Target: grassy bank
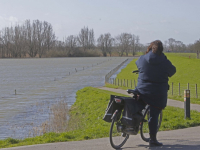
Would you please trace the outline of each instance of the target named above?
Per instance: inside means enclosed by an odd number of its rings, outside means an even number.
[[[176,53],[167,53],[166,55],[167,57],[172,63],[176,67],[177,71],[175,75],[173,77],[169,78],[169,81],[170,89],[168,93],[169,94],[169,98],[178,100],[183,101],[184,97],[184,90],[188,88],[188,82],[191,95],[191,102],[193,103],[200,104],[200,100],[196,97],[196,83],[197,85],[197,94],[200,95],[200,90],[198,83],[200,83],[200,73],[198,70],[200,62],[200,59],[195,59],[194,57],[195,55],[191,53],[182,54]],[[123,89],[131,88],[130,80],[131,81],[132,79],[132,88],[134,88],[133,83],[133,81],[137,82],[138,75],[132,73],[133,70],[137,70],[136,64],[135,63],[136,59],[133,59],[127,66],[126,68],[122,69],[120,73],[117,75],[117,79],[116,81],[117,83],[119,78],[119,85],[122,89],[121,82],[124,82],[124,79],[129,80],[128,88],[127,85],[127,81],[125,84],[126,87]],[[173,84],[173,96],[172,93],[172,82]],[[180,96],[179,93],[179,82],[180,84]],[[112,86],[116,88],[118,87],[116,86]]]
[[[173,82],[174,84],[178,83],[185,84],[189,83],[192,84],[200,83],[200,77],[199,79],[200,74],[199,70],[198,70],[200,62],[200,59],[191,58],[185,57],[181,55],[180,56],[176,53],[167,53],[166,55],[168,59],[172,62],[172,64],[176,67],[177,71],[175,75],[173,77],[169,78],[169,83]],[[117,75],[117,78],[122,79],[133,79],[137,80],[138,75],[132,73],[133,70],[137,70],[136,64],[135,63],[137,59],[134,59]]]
[[[0,140],[0,148],[27,145],[58,142],[68,141],[72,141],[85,140],[105,137],[109,137],[109,132],[110,124],[102,120],[106,108],[110,98],[110,94],[119,95],[123,95],[90,87],[87,87],[82,89],[77,92],[76,102],[74,104],[71,108],[70,113],[70,119],[68,124],[67,131],[62,133],[47,133],[42,136],[38,136],[33,138],[27,138],[23,140],[19,140],[10,138],[5,140]],[[200,113],[195,111],[191,111],[191,120],[184,120],[184,110],[179,108],[167,107],[163,113],[163,120],[161,130],[171,130],[190,127],[200,125]]]

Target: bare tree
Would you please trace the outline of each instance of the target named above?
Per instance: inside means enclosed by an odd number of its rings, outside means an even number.
[[[22,53],[24,44],[23,41],[24,43],[24,38],[23,31],[22,26],[21,28],[18,24],[16,27],[15,25],[14,31],[12,35],[14,47],[13,50],[13,57],[20,57],[20,58],[22,57]]]
[[[25,36],[25,40],[27,47],[27,53],[28,53],[30,57],[35,57],[37,54],[38,49],[37,48],[37,44],[36,46],[37,42],[37,39],[36,34],[37,36],[36,29],[36,25],[35,23],[31,24],[30,20],[26,20],[25,23],[26,32],[25,34],[26,38]]]
[[[46,23],[43,24],[43,23],[38,20],[35,20],[34,23],[36,27],[36,39],[37,43],[36,41],[39,57],[41,58],[43,54],[45,49],[44,40],[45,40],[44,38],[46,29],[47,29]]]
[[[72,55],[75,50],[77,46],[77,37],[73,35],[68,36],[65,40],[65,45],[67,52],[67,56],[72,56]]]
[[[85,28],[82,28],[78,36],[78,41],[80,46],[83,48],[83,49],[85,53],[86,49],[90,49],[94,47],[95,43],[94,44],[95,40],[94,37],[94,33],[93,29],[89,30],[88,27],[83,27]]]
[[[47,29],[45,33],[44,32],[45,36],[44,35],[45,39],[45,43],[47,50],[48,51],[55,46],[56,37],[54,31],[53,33],[53,29],[52,25],[46,22],[44,23],[47,24]]]
[[[114,39],[112,38],[110,33],[107,33],[103,35],[102,33],[97,40],[98,44],[98,45],[100,48],[102,52],[103,56],[107,57],[105,56],[107,56],[107,52],[111,57],[113,43],[114,41]]]
[[[179,41],[175,41],[175,50],[178,52],[183,52],[185,49],[185,44],[184,46],[183,42]]]
[[[116,37],[116,43],[119,48],[120,46],[121,51],[119,52],[119,56],[123,56],[124,51],[125,52],[127,57],[130,50],[131,46],[132,35],[128,33],[123,33],[119,35]]]
[[[185,47],[190,51],[188,52],[195,53],[196,53],[195,43],[193,44],[189,44]]]
[[[104,57],[108,56],[107,55],[105,47],[104,35],[102,33],[97,40],[98,45],[100,48]]]
[[[7,27],[4,29],[4,39],[5,43],[6,55],[8,57],[12,57],[12,44],[11,33],[11,29]]]
[[[58,51],[65,51],[65,42],[61,41],[56,41],[55,44],[55,50]]]
[[[87,40],[88,34],[88,28],[83,27],[85,28],[81,29],[81,30],[78,36],[78,40],[80,45],[83,49],[85,51],[87,47],[87,43],[88,39]]]
[[[173,53],[175,46],[175,39],[171,38],[169,38],[168,41],[169,48]]]
[[[168,52],[168,41],[164,41],[163,47],[164,49],[164,51]]]
[[[4,58],[5,56],[4,43],[5,45],[4,41],[3,34],[1,30],[0,32],[0,46],[1,58]]]
[[[88,45],[88,49],[93,49],[95,46],[95,41],[94,32],[92,28],[90,31],[89,29],[89,34]]]
[[[112,49],[114,42],[114,38],[112,38],[110,33],[108,33],[104,35],[105,42],[106,52],[109,53],[110,57],[111,57]]]
[[[195,41],[194,45],[196,52],[197,55],[197,59],[199,59],[199,55],[200,47],[200,40],[196,40],[198,41]]]
[[[130,43],[131,47],[132,55],[134,56],[136,53],[137,50],[138,52],[139,48],[139,36],[135,36],[134,33],[131,38],[131,45]]]
[[[135,39],[135,51],[140,51],[140,40],[139,36],[136,36]]]

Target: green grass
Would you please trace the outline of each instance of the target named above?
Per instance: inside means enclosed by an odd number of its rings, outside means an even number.
[[[177,83],[185,84],[189,83],[191,84],[195,84],[200,83],[200,77],[199,79],[200,74],[199,69],[200,59],[190,58],[189,60],[189,57],[184,57],[180,55],[180,56],[176,53],[167,53],[166,55],[169,60],[176,66],[177,71],[175,75],[171,78],[170,78],[169,82],[173,82],[179,84]],[[195,55],[192,53],[188,53],[192,55],[192,54]]]
[[[115,95],[126,96],[121,94],[110,92],[111,91],[100,90],[96,88],[91,87],[87,87],[82,89],[77,92],[77,99],[73,106],[72,107],[70,114],[71,114],[70,126],[76,126],[73,131],[79,132],[80,136],[84,141],[83,135],[87,137],[87,139],[91,139],[96,138],[105,137],[109,136],[108,131],[109,133],[110,124],[102,120],[103,116],[104,116],[105,110],[110,99],[110,95],[113,94]],[[161,130],[170,130],[190,127],[191,126],[195,126],[200,125],[200,113],[196,111],[191,111],[191,119],[189,120],[185,120],[184,117],[184,109],[177,108],[168,106],[163,111],[163,120]],[[76,120],[77,118],[77,121],[74,125],[74,119]]]
[[[70,118],[68,127],[68,131],[63,133],[47,133],[42,136],[38,136],[33,138],[28,138],[21,140],[9,138],[4,140],[0,140],[0,148],[28,145],[47,143],[59,142],[70,141],[75,141],[93,139],[105,137],[109,136],[110,123],[108,123],[102,120],[111,94],[124,96],[121,94],[119,94],[108,91],[106,91],[91,87],[85,87],[77,92],[77,97],[76,101],[71,108],[70,113]],[[163,112],[163,120],[161,130],[171,130],[190,127],[200,125],[200,113],[196,111],[191,111],[191,119],[184,120],[184,110],[179,108],[170,107],[166,107],[166,108]]]
[[[191,58],[196,59],[197,55],[196,57],[196,53],[164,53],[167,55],[171,55],[180,57]]]
[[[191,119],[183,119],[184,117],[184,109],[179,108],[170,106],[167,106],[166,109],[163,110],[163,117],[162,124],[160,128],[160,131],[172,130],[177,129],[187,128],[188,127],[200,125],[199,123],[200,119],[198,117],[200,113],[196,111],[191,111]]]
[[[191,102],[194,103],[200,104],[200,100],[196,97],[196,83],[197,85],[197,93],[199,97],[200,95],[200,89],[199,85],[200,81],[199,75],[200,76],[199,66],[200,62],[200,59],[196,59],[194,53],[166,53],[167,58],[169,59],[176,68],[177,72],[176,73],[173,77],[169,78],[169,81],[170,89],[168,93],[170,98],[176,98],[174,99],[183,101],[184,97],[184,90],[188,88],[188,82],[191,95]],[[137,70],[136,64],[135,63],[137,59],[133,59],[127,66],[126,68],[122,69],[120,73],[117,75],[116,84],[117,85],[119,84],[120,87],[125,85],[126,87],[127,88],[134,88],[134,79],[137,85],[137,81],[138,75],[132,73],[133,70]],[[180,84],[180,97],[179,94],[179,82]],[[172,82],[173,84],[173,96],[172,93]],[[191,55],[191,58],[187,57]],[[128,87],[127,84],[127,79],[128,81]],[[125,84],[124,83],[125,80]]]

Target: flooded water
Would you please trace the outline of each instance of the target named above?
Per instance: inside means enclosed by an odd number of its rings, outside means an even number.
[[[34,126],[37,126],[49,118],[49,113],[51,105],[58,101],[63,99],[67,102],[70,107],[75,101],[76,91],[84,87],[88,86],[99,87],[104,85],[105,79],[105,75],[111,70],[128,58],[123,57],[101,58],[93,58],[55,58],[33,59],[0,59],[0,139],[4,139],[8,137],[19,138],[24,138],[29,136],[30,132]]]

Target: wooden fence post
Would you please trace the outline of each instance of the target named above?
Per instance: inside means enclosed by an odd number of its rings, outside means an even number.
[[[131,81],[131,89],[132,87],[132,79]]]
[[[196,98],[198,98],[197,87],[197,83],[195,86],[196,94]]]
[[[135,79],[134,81],[134,86],[136,89]]]

